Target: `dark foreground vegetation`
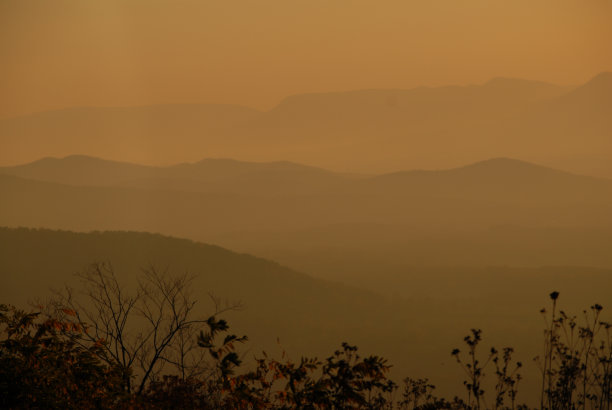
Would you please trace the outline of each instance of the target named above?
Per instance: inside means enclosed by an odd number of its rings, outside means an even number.
[[[120,287],[111,266],[98,264],[82,275],[83,287],[76,291],[69,288],[57,293],[52,301],[32,312],[0,304],[0,408],[140,408],[163,409],[308,408],[335,409],[356,408],[393,409],[523,409],[529,407],[521,403],[520,388],[522,363],[514,360],[512,347],[481,349],[482,331],[474,328],[464,340],[464,347],[450,351],[465,372],[465,397],[439,398],[429,380],[408,377],[399,383],[389,378],[390,364],[382,357],[360,355],[356,346],[345,343],[325,359],[304,357],[295,362],[283,355],[278,360],[263,353],[252,361],[241,356],[239,347],[248,337],[231,333],[227,322],[219,317],[226,311],[238,307],[217,302],[214,314],[207,318],[197,318],[194,300],[189,293],[190,278],[186,276],[173,277],[150,268],[140,278],[137,291],[131,293]],[[584,312],[580,319],[557,309],[558,292],[550,293],[551,307],[541,312],[545,320],[542,355],[534,360],[541,373],[539,409],[610,409],[612,402],[612,326],[601,319],[602,306],[596,304]]]

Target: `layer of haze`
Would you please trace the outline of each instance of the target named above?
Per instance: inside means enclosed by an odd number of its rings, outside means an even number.
[[[93,262],[109,259],[125,279],[134,281],[139,268],[149,263],[199,275],[196,295],[209,291],[223,298],[243,300],[247,308],[230,321],[238,332],[250,335],[252,352],[275,347],[277,335],[293,355],[325,354],[345,340],[392,360],[397,377],[430,377],[444,395],[462,393],[461,377],[449,354],[470,328],[481,327],[490,343],[516,346],[518,358],[526,363],[540,351],[541,333],[538,312],[550,291],[561,291],[563,307],[572,313],[595,302],[612,307],[612,46],[612,2],[608,0],[184,0],[0,0],[0,300],[23,304]],[[535,395],[537,368],[526,364],[523,401]]]
[[[611,70],[612,2],[601,0],[478,0],[456,1],[393,0],[381,2],[359,0],[171,1],[165,0],[45,1],[3,0],[0,4],[0,119],[50,109],[79,106],[124,106],[182,102],[233,103],[267,110],[291,94],[374,88],[410,88],[423,85],[464,84],[481,83],[498,76],[539,80],[565,85],[582,84],[599,72]]]

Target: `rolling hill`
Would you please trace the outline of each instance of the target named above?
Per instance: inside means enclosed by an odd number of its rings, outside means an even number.
[[[240,123],[258,115],[257,111],[242,106],[204,104],[177,104],[134,107],[78,107],[38,113],[7,119],[0,121],[0,145],[3,149],[2,163],[13,162],[25,156],[34,155],[39,158],[49,156],[82,153],[111,158],[120,159],[123,152],[131,152],[131,160],[137,162],[155,161],[160,162],[174,161],[178,158],[185,161],[185,153],[196,147],[200,153],[208,152],[215,138],[226,135],[223,130],[230,129]]]
[[[612,267],[609,249],[612,229],[612,180],[580,176],[513,159],[497,158],[454,169],[435,171],[409,171],[383,175],[354,177],[288,163],[254,164],[225,160],[211,160],[168,167],[145,167],[84,157],[70,157],[63,159],[48,159],[15,168],[4,168],[0,174],[0,225],[79,230],[129,230],[155,232],[218,244],[228,248],[264,256],[322,277],[350,280],[351,276],[380,269],[395,270],[411,266],[577,266]]]
[[[127,229],[144,230],[210,240],[196,235],[203,232],[215,234],[254,229],[297,229],[336,224],[391,224],[411,226],[420,229],[470,229],[509,224],[540,226],[607,227],[612,226],[612,180],[575,175],[516,160],[499,158],[445,171],[409,171],[370,177],[353,178],[291,163],[253,164],[224,160],[211,160],[165,168],[143,167],[80,157],[69,157],[62,160],[47,160],[15,168],[4,168],[0,173],[0,190],[5,198],[0,207],[0,222],[7,225],[45,226],[75,229]]]
[[[0,303],[12,303],[26,308],[28,302],[45,301],[53,295],[52,289],[61,289],[66,285],[79,290],[79,281],[74,274],[85,271],[93,263],[111,263],[125,292],[134,291],[137,279],[142,270],[150,267],[176,275],[187,273],[195,277],[189,292],[198,302],[198,315],[208,315],[213,307],[209,295],[213,295],[221,301],[240,302],[243,308],[225,314],[235,331],[248,334],[251,341],[252,354],[257,354],[264,348],[276,353],[278,337],[289,351],[320,354],[336,346],[345,338],[365,339],[384,305],[382,297],[371,292],[314,278],[281,266],[276,263],[249,255],[235,253],[219,247],[165,236],[133,232],[102,232],[80,233],[39,229],[14,229],[0,228]]]
[[[584,202],[601,200],[608,201],[610,197],[612,179],[596,178],[581,176],[519,160],[507,158],[494,158],[457,168],[437,171],[407,171],[377,176],[364,183],[364,190],[371,190],[375,192],[408,191],[417,195],[429,194],[444,197],[458,197],[491,201],[496,200],[511,203],[550,201],[572,202],[573,201]]]
[[[258,194],[267,193],[293,193],[308,192],[337,184],[341,180],[356,176],[345,174],[338,174],[322,169],[284,161],[265,163],[246,162],[227,159],[206,159],[193,163],[184,163],[170,166],[158,167],[104,160],[97,158],[79,155],[74,155],[63,158],[46,158],[27,164],[11,167],[0,167],[0,173],[35,180],[78,186],[106,186],[210,192],[225,192]]]

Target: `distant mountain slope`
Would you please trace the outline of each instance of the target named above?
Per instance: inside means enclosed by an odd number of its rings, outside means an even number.
[[[8,175],[0,175],[0,224],[15,226],[39,226],[80,230],[105,229],[141,230],[211,241],[218,235],[233,232],[260,230],[291,230],[338,224],[379,224],[412,226],[416,229],[479,229],[500,225],[595,227],[612,227],[612,180],[573,175],[515,160],[496,159],[453,170],[408,172],[368,178],[339,180],[335,185],[316,184],[310,191],[281,190],[274,178],[260,178],[261,186],[268,186],[268,190],[257,190],[238,184],[225,190],[194,191],[181,189],[179,181],[170,188],[153,189],[122,186],[74,186],[26,179]],[[223,186],[227,181],[221,178],[209,186]],[[287,187],[297,184],[296,180],[287,179]]]
[[[612,163],[612,110],[610,73],[602,73],[584,85],[572,88],[532,81],[498,78],[481,85],[428,88],[424,87],[407,90],[366,90],[289,96],[267,113],[236,106],[186,105],[116,108],[76,108],[42,113],[0,121],[0,164],[12,164],[49,156],[62,157],[76,153],[138,163],[177,163],[209,157],[229,157],[252,161],[268,161],[279,158],[336,169],[352,170],[369,173],[402,168],[446,168],[488,157],[505,156],[527,158],[541,163],[562,164],[561,158],[576,156],[569,169],[612,176],[612,167],[591,167],[590,157],[602,157]]]
[[[612,102],[612,72],[602,72],[583,85],[558,98],[559,103],[572,104],[578,104],[582,105],[582,109],[596,109],[600,107],[609,107]],[[586,106],[581,104],[589,104]]]
[[[298,343],[301,349],[312,351],[307,345],[311,341],[325,339],[330,348],[351,328],[375,317],[381,305],[381,298],[372,293],[330,282],[315,279],[272,262],[248,255],[235,253],[219,247],[164,236],[132,232],[105,232],[77,233],[62,231],[15,229],[0,228],[0,303],[15,303],[22,306],[36,298],[46,299],[52,295],[50,288],[59,289],[66,284],[75,287],[79,284],[74,274],[85,270],[91,264],[97,262],[110,262],[126,290],[135,285],[136,278],[143,268],[152,266],[161,271],[167,270],[170,274],[191,274],[195,277],[191,293],[200,303],[202,315],[211,309],[209,292],[222,300],[241,301],[245,309],[228,315],[235,331],[247,333],[259,350],[263,346],[273,346],[278,336],[290,346]],[[319,334],[324,328],[327,334],[323,337]]]
[[[479,198],[489,200],[501,200],[511,202],[531,202],[550,201],[552,206],[555,201],[574,202],[585,202],[591,200],[611,200],[612,179],[596,178],[573,174],[523,161],[507,158],[494,158],[458,168],[438,171],[408,171],[382,175],[361,183],[377,191],[403,191],[412,195],[434,195],[449,197]]]
[[[334,173],[322,169],[284,161],[264,163],[245,162],[228,159],[206,159],[193,163],[185,163],[171,166],[159,167],[146,166],[114,161],[110,161],[92,157],[74,155],[63,158],[46,158],[27,164],[11,167],[0,167],[0,173],[25,178],[71,185],[92,186],[115,186],[140,188],[244,193],[262,194],[268,193],[307,192],[329,186],[349,177],[348,175]]]
[[[44,158],[31,163],[10,167],[0,167],[0,174],[11,175],[36,180],[74,185],[116,185],[128,180],[150,177],[156,173],[156,168],[147,166],[115,161],[105,160],[93,157],[78,155],[72,155],[64,158]]]
[[[429,122],[433,119],[455,119],[469,114],[481,116],[486,114],[507,115],[509,110],[523,110],[525,105],[560,96],[567,90],[563,87],[539,82],[512,79],[496,78],[480,86],[448,86],[435,88],[423,87],[407,90],[360,90],[345,92],[294,95],[285,99],[275,108],[251,121],[265,128],[278,128],[283,129],[311,127],[318,132],[312,136],[316,138],[321,133],[325,134],[335,128],[354,131],[360,135],[373,130],[360,128],[365,124],[378,127],[381,134],[385,135],[394,128],[400,133],[416,123]]]
[[[193,158],[185,154],[197,147],[197,158],[205,157],[215,139],[226,134],[223,130],[231,129],[240,123],[259,115],[258,111],[243,106],[206,104],[174,104],[131,107],[79,107],[38,113],[8,119],[0,120],[0,143],[3,153],[0,159],[3,163],[29,157],[64,156],[79,153],[123,160],[120,154],[127,152],[131,161],[138,162],[178,162]]]
[[[370,278],[371,289],[378,289],[376,282],[379,275],[392,272],[397,275],[425,267],[449,267],[482,268],[500,266],[517,268],[551,266],[585,266],[612,269],[612,227],[577,228],[567,227],[532,227],[521,225],[496,226],[488,229],[456,230],[449,229],[426,230],[404,225],[347,224],[343,225],[317,226],[300,230],[265,230],[221,235],[216,238],[216,243],[229,248],[265,257],[319,277],[340,280],[350,280],[355,277]]]
[[[590,81],[557,98],[547,101],[515,118],[510,122],[499,124],[505,131],[504,135],[508,136],[513,134],[517,145],[529,145],[534,151],[554,153],[560,156],[586,157],[583,167],[588,170],[588,157],[598,158],[605,157],[612,163],[612,98],[612,73],[601,73]]]

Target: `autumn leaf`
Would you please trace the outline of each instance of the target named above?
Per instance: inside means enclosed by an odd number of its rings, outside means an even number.
[[[71,316],[76,317],[76,312],[74,310],[66,308],[62,308],[64,309],[61,309],[64,314]]]

